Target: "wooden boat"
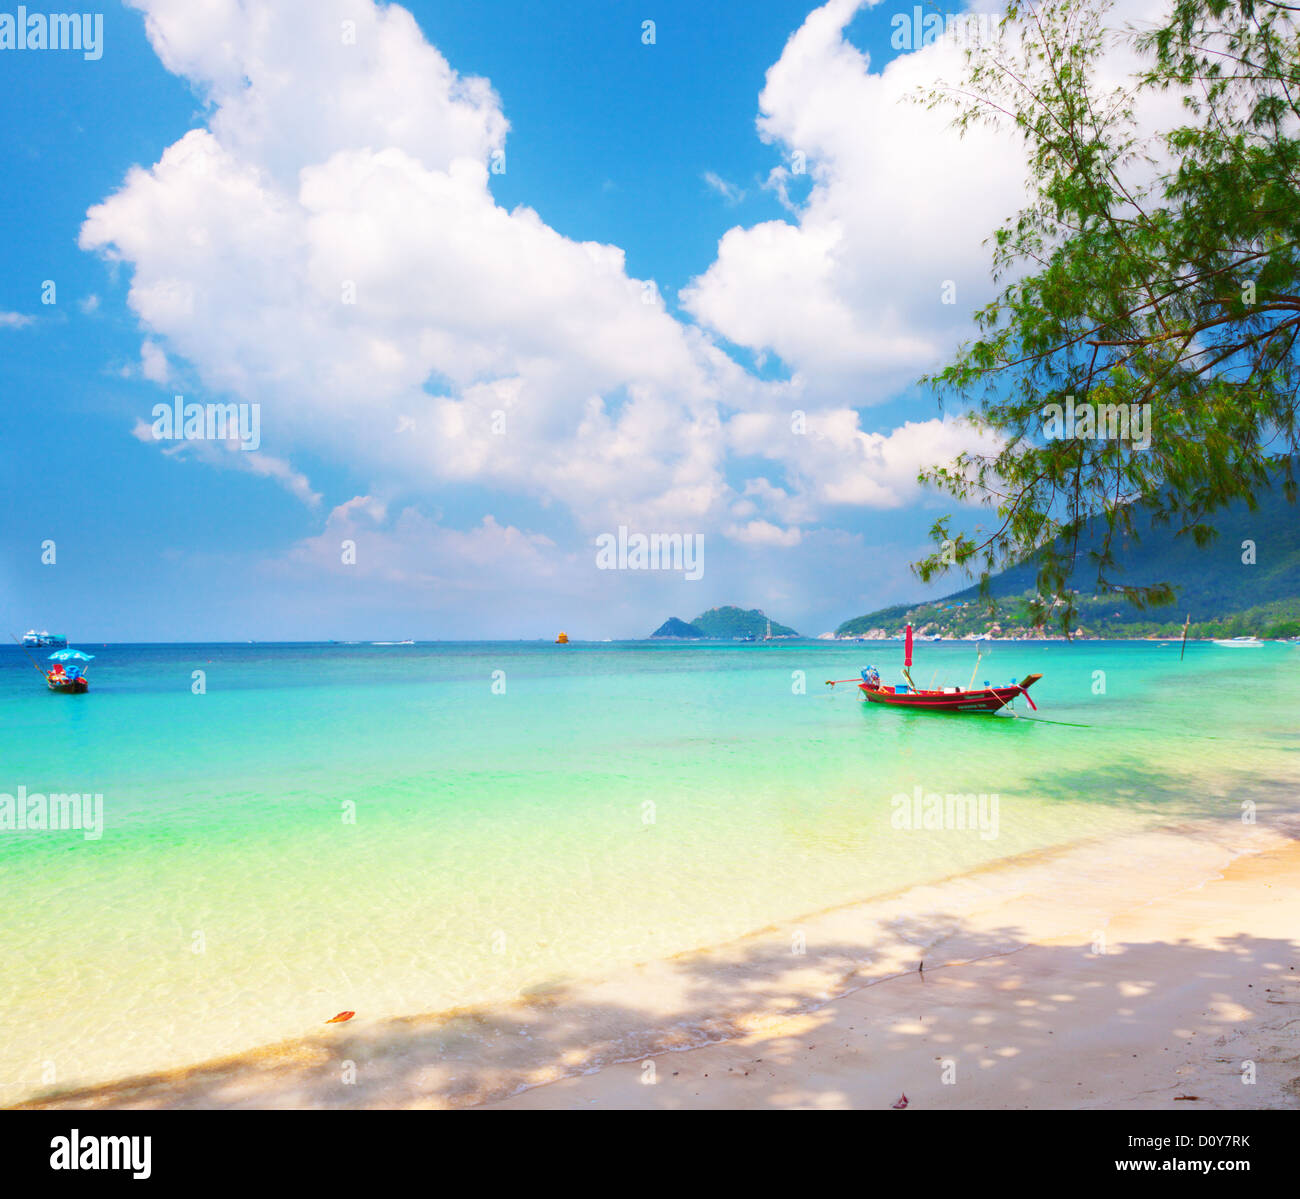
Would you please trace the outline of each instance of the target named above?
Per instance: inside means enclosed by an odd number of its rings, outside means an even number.
[[[68,694],[82,694],[88,691],[88,681],[85,676],[85,665],[95,657],[78,650],[61,649],[48,656],[54,665],[45,673],[49,689],[54,692]]]
[[[1027,690],[1041,678],[1042,674],[1029,674],[1018,684],[969,690],[952,687],[933,689],[916,689],[906,686],[897,687],[861,682],[858,686],[867,702],[894,706],[939,711],[966,712],[995,712],[1009,706],[1016,697],[1022,695],[1035,711],[1036,707]]]
[[[910,624],[906,627],[904,676],[909,680],[906,685],[889,686],[882,683],[874,667],[869,667],[861,672],[861,681],[856,684],[867,702],[891,706],[943,712],[976,712],[993,713],[1010,707],[1016,697],[1023,696],[1033,710],[1038,710],[1028,692],[1029,688],[1043,676],[1037,673],[1028,675],[1019,682],[997,687],[974,688],[972,671],[972,685],[965,690],[957,687],[917,688],[912,683],[910,673],[913,645],[913,630]],[[827,680],[829,685],[853,680]]]
[[[84,676],[72,677],[56,675],[52,673],[47,676],[47,685],[51,691],[70,694],[80,694],[88,691],[88,681]]]
[[[85,665],[95,657],[81,651],[62,648],[49,655],[49,660],[55,664],[47,669],[34,658],[16,635],[11,635],[12,639],[18,644],[33,666],[45,678],[49,690],[57,693],[80,694],[88,691],[88,680],[84,677]],[[49,636],[43,632],[40,636]]]

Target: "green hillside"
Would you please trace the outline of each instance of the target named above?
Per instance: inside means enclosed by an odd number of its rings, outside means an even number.
[[[769,619],[760,609],[745,610],[732,606],[724,606],[709,610],[694,619],[692,624],[701,629],[706,637],[714,639],[733,639],[748,636],[760,639],[766,636]],[[771,623],[771,637],[799,637],[797,631],[774,620]]]
[[[649,636],[653,638],[703,639],[705,635],[699,628],[676,617],[671,617]]]
[[[732,606],[724,606],[708,610],[690,623],[672,617],[651,634],[652,638],[684,638],[727,640],[745,639],[762,640],[767,634],[769,619],[760,609],[745,610]],[[795,630],[776,621],[770,621],[772,638],[800,636]]]
[[[1080,539],[1079,563],[1069,583],[1076,591],[1077,627],[1090,636],[1129,637],[1180,635],[1184,618],[1192,615],[1191,636],[1300,636],[1300,511],[1277,486],[1258,497],[1253,513],[1243,501],[1228,507],[1208,522],[1219,534],[1209,545],[1199,549],[1189,536],[1177,536],[1171,528],[1139,516],[1140,542],[1119,545],[1114,581],[1139,585],[1166,580],[1179,596],[1173,605],[1142,610],[1113,596],[1096,596],[1096,570],[1089,553],[1100,544],[1102,522],[1095,520]],[[996,625],[1003,636],[1035,635],[1028,609],[1033,596],[1036,568],[1032,559],[997,575],[989,582],[994,611],[973,585],[937,601],[884,608],[842,623],[836,636],[860,636],[878,628],[892,635],[910,619],[918,631],[954,636],[986,632]]]

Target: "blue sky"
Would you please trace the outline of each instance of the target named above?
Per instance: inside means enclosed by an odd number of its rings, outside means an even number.
[[[284,3],[267,23],[257,2],[140,0],[140,8],[106,5],[101,59],[70,51],[0,50],[5,254],[0,279],[0,377],[9,403],[0,474],[7,516],[0,538],[0,604],[13,631],[48,626],[80,640],[444,637],[631,636],[721,602],[757,606],[811,634],[872,607],[925,593],[906,571],[944,502],[910,484],[916,467],[972,443],[913,382],[956,344],[987,276],[980,241],[1016,204],[1021,171],[1005,145],[960,145],[941,119],[898,106],[899,94],[955,60],[891,48],[891,22],[913,6],[770,2],[741,6],[504,3],[408,4],[416,27],[368,4]],[[264,438],[258,448],[159,442],[147,434],[154,406],[178,393],[190,401],[259,404]],[[703,536],[706,574],[594,570],[593,538],[617,527]],[[342,17],[356,9],[361,54],[335,56]],[[333,293],[349,272],[362,280],[354,318]],[[482,422],[499,410],[509,426],[495,441]],[[808,173],[786,171],[805,138]],[[957,304],[938,303],[943,281],[957,280]],[[796,409],[814,433],[790,440]],[[620,264],[585,243],[621,250]]]

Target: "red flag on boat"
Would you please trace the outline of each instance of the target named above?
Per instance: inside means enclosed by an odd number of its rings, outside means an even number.
[[[913,629],[910,623],[906,626],[905,645],[905,667],[910,669],[912,663],[913,645]]]

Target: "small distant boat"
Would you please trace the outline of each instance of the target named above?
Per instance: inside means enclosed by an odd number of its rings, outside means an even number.
[[[569,644],[569,639],[567,633],[563,631],[560,631],[555,640],[555,644]]]
[[[1264,643],[1254,636],[1240,636],[1229,639],[1215,639],[1213,644],[1227,648],[1260,648]]]
[[[52,634],[45,630],[38,632],[29,629],[23,636],[21,644],[26,647],[67,647],[67,636]]]
[[[85,676],[83,663],[93,660],[93,656],[78,650],[61,649],[50,655],[49,659],[56,664],[46,672],[47,684],[50,690],[58,693],[75,694],[85,693],[88,689],[88,681]]]

